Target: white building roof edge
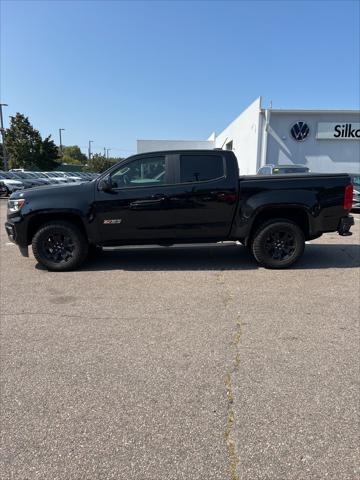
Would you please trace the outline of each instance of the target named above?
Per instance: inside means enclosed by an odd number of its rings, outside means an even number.
[[[205,140],[201,139],[202,140],[194,139],[152,139],[137,139],[138,142],[150,141],[153,142],[212,142],[212,140],[206,139]]]
[[[272,113],[295,114],[299,113],[314,114],[360,114],[360,110],[317,110],[313,109],[309,110],[303,109],[274,109],[270,108],[266,109],[262,108],[261,112],[269,111]]]

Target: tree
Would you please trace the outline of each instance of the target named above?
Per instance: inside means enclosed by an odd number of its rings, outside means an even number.
[[[41,170],[51,170],[55,168],[55,167],[59,165],[58,151],[57,147],[51,139],[50,135],[44,139],[41,143],[40,150],[40,154],[37,159],[35,166]]]
[[[63,164],[69,164],[83,166],[83,163],[76,159],[72,157],[67,155],[63,155],[61,159]]]
[[[90,160],[88,160],[87,166],[86,170],[94,172],[98,172],[100,173],[111,167],[116,162],[115,160],[110,158],[108,160],[105,156],[98,154],[93,154]]]
[[[81,152],[81,150],[79,146],[75,145],[71,146],[64,146],[62,149],[62,162],[64,163],[79,164],[83,165],[87,163],[87,156]]]
[[[18,112],[16,115],[10,118],[10,127],[5,130],[5,144],[9,157],[9,168],[41,169],[48,170],[54,169],[58,164],[58,150],[56,145],[51,139],[50,135],[43,140],[39,132],[30,123],[28,118]]]

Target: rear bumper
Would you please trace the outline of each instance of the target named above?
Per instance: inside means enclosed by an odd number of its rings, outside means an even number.
[[[354,224],[354,219],[351,215],[344,217],[343,216],[340,220],[337,231],[339,235],[343,236],[347,236],[352,235],[352,232],[350,232],[351,226],[355,225]]]

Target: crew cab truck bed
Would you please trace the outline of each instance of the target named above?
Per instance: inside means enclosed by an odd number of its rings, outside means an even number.
[[[184,150],[147,153],[133,156],[117,164],[92,182],[81,184],[56,185],[14,193],[9,201],[6,229],[11,240],[18,244],[22,254],[26,256],[30,243],[37,260],[51,270],[67,270],[76,268],[84,261],[89,251],[97,247],[139,244],[157,244],[164,245],[231,240],[238,240],[246,246],[260,265],[271,268],[285,268],[296,262],[303,253],[305,241],[316,238],[327,232],[337,231],[341,235],[349,235],[353,219],[349,214],[352,203],[352,187],[350,176],[346,174],[306,174],[267,176],[239,176],[237,160],[233,152],[218,150]]]

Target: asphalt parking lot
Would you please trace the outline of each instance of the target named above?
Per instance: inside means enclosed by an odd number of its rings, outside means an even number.
[[[78,271],[67,273],[51,273],[37,266],[33,257],[22,259],[16,247],[8,242],[3,226],[6,202],[1,200],[0,246],[1,250],[1,339],[2,479],[52,479],[200,480],[315,479],[353,480],[359,478],[359,339],[360,289],[359,214],[351,238],[329,234],[307,245],[305,256],[294,269],[283,271],[272,271],[257,267],[244,248],[232,244],[208,247],[132,248],[105,252]]]

